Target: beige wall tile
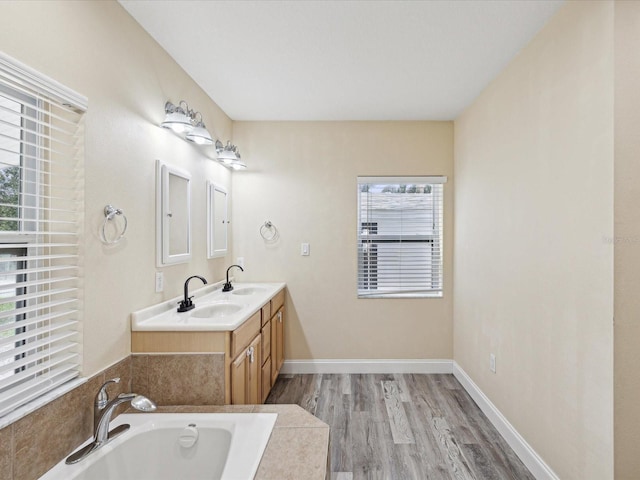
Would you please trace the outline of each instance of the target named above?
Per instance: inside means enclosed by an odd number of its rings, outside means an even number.
[[[149,398],[159,405],[212,405],[224,403],[224,354],[198,354],[188,355],[149,355],[147,361]]]
[[[102,375],[97,375],[84,384],[20,420],[14,424],[14,446],[15,450],[14,467],[14,479],[36,479],[68,455],[91,435],[93,430],[93,399],[102,382]]]
[[[113,399],[122,393],[128,393],[132,392],[132,360],[130,355],[108,368],[101,374],[103,382],[118,377],[121,381],[117,384],[110,384],[108,388],[109,400]],[[119,405],[116,410],[112,418],[114,418],[125,411],[128,407],[127,403]],[[93,398],[92,400],[92,409],[93,407]],[[98,392],[96,391],[94,395]]]
[[[132,390],[141,395],[150,396],[149,392],[148,377],[148,362],[149,360],[148,355],[132,355]]]
[[[0,480],[13,480],[13,425],[10,425],[0,430]]]

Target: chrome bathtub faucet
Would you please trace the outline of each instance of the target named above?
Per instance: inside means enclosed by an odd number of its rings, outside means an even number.
[[[110,401],[106,387],[111,383],[119,383],[121,378],[117,377],[104,383],[99,390],[95,398],[94,409],[94,438],[92,442],[78,450],[68,457],[65,462],[67,464],[73,464],[78,462],[108,443],[115,438],[129,429],[131,425],[127,424],[120,425],[109,432],[109,424],[114,411],[120,405],[129,401],[132,407],[139,411],[148,412],[152,412],[156,410],[156,404],[144,396],[133,393],[123,393],[119,395],[114,399]]]

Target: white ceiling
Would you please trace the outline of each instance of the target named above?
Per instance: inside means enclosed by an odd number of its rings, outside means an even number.
[[[278,0],[246,1],[151,1],[119,0],[123,6],[233,120],[450,120],[456,118],[531,39],[562,4],[564,0],[352,1],[282,1]]]

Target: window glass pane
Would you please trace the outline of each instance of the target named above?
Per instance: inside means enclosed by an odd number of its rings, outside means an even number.
[[[22,107],[20,103],[5,97],[0,93],[0,231],[17,231],[20,223],[12,218],[18,219],[20,212],[19,206],[21,181],[20,177],[21,141],[21,119],[20,114]]]
[[[423,182],[409,183],[384,183],[382,177],[380,183],[360,183],[358,191],[359,200],[358,209],[359,220],[358,243],[358,293],[360,297],[401,296],[440,296],[442,289],[441,238],[442,234],[442,185]]]
[[[25,255],[25,250],[17,249],[0,251],[0,254],[0,274],[0,328],[23,319],[23,315],[13,315],[5,316],[5,312],[9,312],[15,309],[23,306],[24,302],[17,302],[12,298],[17,296],[22,293],[23,289],[18,287],[19,283],[24,280],[24,275],[19,274],[19,270],[24,267],[24,262],[18,261],[3,261],[6,259]],[[0,380],[8,377],[16,373],[14,369],[6,367],[20,358],[20,356],[5,356],[4,353],[10,351],[21,344],[21,342],[4,342],[5,340],[22,332],[23,328],[13,328],[0,331]]]

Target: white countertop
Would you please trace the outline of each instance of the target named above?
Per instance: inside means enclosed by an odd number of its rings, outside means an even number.
[[[234,290],[230,292],[222,292],[222,282],[194,290],[193,297],[194,309],[187,312],[177,313],[177,304],[183,297],[178,297],[138,311],[131,314],[131,331],[230,331],[235,329],[255,313],[277,293],[287,285],[283,283],[233,283]]]

